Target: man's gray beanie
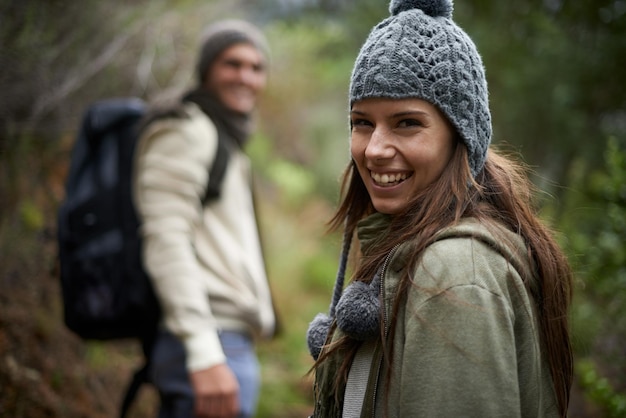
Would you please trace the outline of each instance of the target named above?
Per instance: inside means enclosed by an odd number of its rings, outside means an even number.
[[[229,19],[216,22],[207,27],[202,36],[202,41],[197,63],[196,71],[199,82],[203,83],[210,67],[219,54],[231,46],[240,43],[247,43],[252,45],[262,52],[267,62],[269,58],[269,47],[266,39],[262,32],[254,25],[246,21],[235,19]]]
[[[350,107],[357,100],[368,98],[420,98],[437,106],[447,117],[457,130],[468,149],[469,164],[474,177],[482,170],[491,138],[492,130],[488,99],[488,90],[482,61],[473,42],[465,32],[452,21],[452,0],[392,0],[389,8],[391,15],[372,29],[355,62],[350,85]]]

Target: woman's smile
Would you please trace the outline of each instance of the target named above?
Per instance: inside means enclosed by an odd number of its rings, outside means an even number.
[[[371,179],[378,185],[382,187],[388,187],[397,185],[401,183],[409,177],[410,177],[412,173],[403,172],[401,173],[378,173],[370,170]]]

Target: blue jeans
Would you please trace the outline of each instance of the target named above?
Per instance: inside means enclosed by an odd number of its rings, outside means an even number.
[[[158,418],[189,418],[193,417],[194,396],[186,367],[184,346],[179,339],[165,330],[161,330],[152,351],[150,374],[150,380],[156,387],[160,395],[161,403]],[[251,338],[243,333],[224,331],[220,333],[221,344],[227,359],[227,363],[237,378],[240,387],[239,400],[241,409],[240,418],[250,418],[254,416],[256,408],[260,386],[260,370],[258,361]]]

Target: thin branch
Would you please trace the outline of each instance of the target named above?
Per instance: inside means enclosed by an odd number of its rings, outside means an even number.
[[[125,33],[114,38],[100,54],[86,65],[80,68],[67,76],[64,82],[57,88],[52,90],[46,94],[42,94],[35,103],[29,119],[29,123],[34,125],[41,117],[51,110],[60,105],[69,95],[85,85],[97,73],[107,66],[126,45],[131,37],[140,29],[141,24],[137,24],[129,31],[125,31]]]

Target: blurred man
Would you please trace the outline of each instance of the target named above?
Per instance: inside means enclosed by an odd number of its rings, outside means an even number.
[[[197,62],[197,85],[168,110],[156,112],[144,128],[137,152],[134,195],[142,223],[143,261],[153,283],[163,311],[163,326],[152,352],[151,379],[158,389],[161,399],[160,417],[248,417],[254,415],[260,384],[260,371],[254,348],[254,340],[272,336],[275,328],[275,316],[262,255],[251,191],[250,161],[242,150],[250,134],[252,116],[259,94],[266,85],[268,58],[267,42],[257,28],[244,21],[221,21],[209,27],[203,39]],[[226,163],[226,171],[215,183],[213,165]],[[217,189],[217,198],[204,199]]]

